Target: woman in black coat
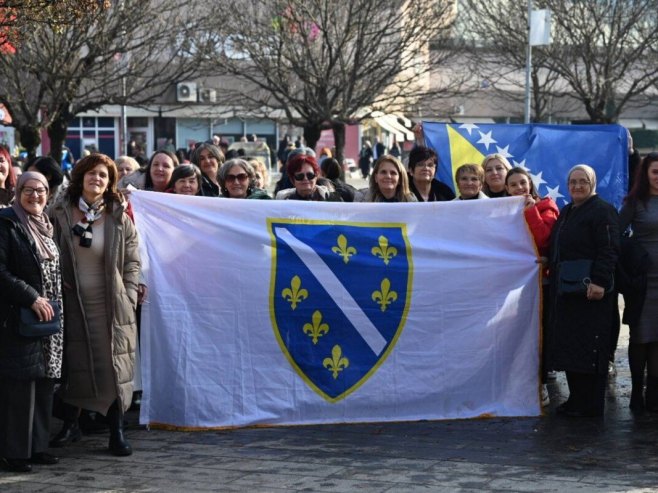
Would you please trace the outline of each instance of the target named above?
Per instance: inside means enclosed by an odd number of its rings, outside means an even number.
[[[16,188],[16,199],[12,207],[0,210],[0,315],[0,455],[4,467],[14,472],[29,472],[32,468],[31,464],[55,464],[59,459],[47,453],[54,384],[61,375],[63,341],[62,322],[59,318],[59,331],[52,335],[41,337],[25,337],[18,332],[19,308],[30,308],[41,321],[50,321],[56,315],[48,300],[55,301],[61,312],[61,279],[58,250],[52,238],[53,228],[44,211],[49,193],[48,181],[38,172],[26,172],[19,178]]]
[[[616,293],[614,289],[614,275],[619,249],[619,221],[616,209],[596,195],[596,176],[594,170],[586,165],[577,165],[569,171],[568,186],[572,201],[562,211],[552,232],[550,256],[551,296],[551,357],[554,369],[565,371],[570,393],[569,399],[557,408],[558,413],[570,416],[599,416],[603,415],[611,330],[617,305]],[[560,294],[557,289],[562,261],[592,260],[590,273],[582,294]]]

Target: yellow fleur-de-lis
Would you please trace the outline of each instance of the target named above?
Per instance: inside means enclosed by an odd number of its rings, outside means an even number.
[[[385,311],[389,304],[397,300],[398,296],[396,292],[390,289],[391,286],[388,278],[384,278],[380,285],[381,291],[377,291],[377,290],[372,293],[372,299],[378,303],[381,307],[381,311]]]
[[[308,291],[301,287],[301,280],[299,276],[294,276],[291,281],[291,287],[283,289],[281,293],[282,297],[287,301],[291,303],[291,307],[294,311],[298,304],[309,296]]]
[[[352,246],[347,246],[347,238],[342,234],[337,237],[337,246],[332,247],[332,252],[333,252],[339,255],[343,258],[344,263],[348,263],[351,256],[355,255],[358,251]]]
[[[325,334],[329,332],[329,325],[325,323],[322,323],[322,315],[320,311],[316,310],[312,316],[312,323],[306,323],[303,327],[303,332],[309,335],[312,339],[313,344],[317,344],[318,338]]]
[[[332,354],[331,358],[328,357],[323,360],[323,366],[332,372],[333,379],[337,379],[339,373],[345,369],[349,366],[349,360],[345,357],[342,356],[342,350],[339,345],[335,345],[332,349]]]
[[[397,255],[397,250],[395,247],[389,246],[389,242],[387,238],[383,235],[378,238],[379,246],[373,247],[372,250],[372,254],[382,259],[387,266],[391,259]]]

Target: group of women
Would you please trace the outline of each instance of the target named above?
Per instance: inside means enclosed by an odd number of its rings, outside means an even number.
[[[12,471],[29,472],[34,464],[54,464],[59,460],[48,452],[54,385],[60,383],[56,393],[64,401],[67,411],[63,429],[50,445],[61,446],[80,438],[77,417],[81,408],[98,412],[107,416],[110,431],[109,450],[116,455],[128,455],[133,452],[123,433],[123,414],[131,401],[136,339],[135,312],[140,271],[136,229],[126,211],[127,204],[117,189],[118,171],[114,162],[103,154],[93,154],[82,159],[73,170],[68,188],[46,209],[52,186],[44,175],[36,171],[25,171],[17,181],[14,190],[15,198],[11,206],[0,210],[0,337],[0,454],[4,467]],[[23,318],[20,308],[31,310],[38,320],[55,322],[56,332],[45,336],[27,336],[20,332]]]
[[[129,186],[165,193],[219,196],[229,198],[271,198],[264,189],[267,171],[243,159],[224,160],[221,151],[211,144],[203,144],[194,151],[191,164],[179,165],[175,154],[157,150],[143,171],[127,162],[123,176],[111,158],[97,153],[84,158],[74,167],[68,188],[48,206],[52,183],[39,171],[25,171],[17,180],[10,172],[10,159],[0,148],[0,188],[10,188],[15,197],[11,206],[0,210],[0,390],[0,455],[7,469],[28,472],[34,464],[56,464],[57,458],[47,453],[54,388],[65,404],[64,426],[49,445],[62,446],[81,438],[77,418],[81,408],[107,415],[110,432],[109,451],[118,456],[133,452],[123,433],[123,412],[130,406],[136,341],[136,311],[140,270],[136,231],[121,189]],[[658,189],[658,153],[649,154],[642,162],[621,214],[596,195],[596,173],[587,165],[575,165],[567,175],[571,202],[560,212],[552,199],[539,197],[526,170],[511,167],[503,155],[489,155],[481,165],[467,164],[457,169],[458,198],[448,186],[436,180],[437,156],[433,150],[420,146],[411,151],[408,172],[396,156],[384,155],[377,159],[366,191],[351,190],[340,178],[340,165],[326,156],[321,167],[311,153],[295,153],[286,164],[286,175],[293,186],[278,193],[275,198],[288,200],[398,202],[461,200],[505,196],[525,196],[524,213],[549,280],[545,286],[544,348],[543,369],[565,370],[570,396],[556,411],[569,416],[599,416],[603,414],[608,360],[617,305],[615,275],[622,231],[632,230],[634,239],[646,250],[645,275],[626,314],[631,330],[629,353],[633,383],[631,409],[658,411]],[[19,334],[19,308],[28,308],[42,321],[57,319],[58,331],[46,337],[27,337]],[[580,293],[566,294],[557,289],[567,262],[588,260],[589,269]]]

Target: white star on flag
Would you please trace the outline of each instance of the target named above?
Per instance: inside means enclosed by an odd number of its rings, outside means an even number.
[[[515,167],[519,167],[525,170],[525,171],[529,171],[531,170],[527,167],[526,166],[526,160],[524,159],[519,162],[512,160],[513,166]]]
[[[546,186],[548,192],[545,196],[552,198],[556,203],[558,198],[564,197],[564,195],[559,192],[559,185],[555,186],[557,187],[552,188],[548,186]]]
[[[490,144],[495,144],[498,142],[492,138],[492,131],[487,132],[486,134],[478,130],[478,134],[479,133],[481,138],[476,142],[479,144],[483,144],[488,152],[489,149]]]
[[[469,123],[465,123],[461,125],[458,128],[467,130],[470,137],[471,134],[472,136],[472,130],[480,128],[475,124]]]
[[[539,190],[539,186],[547,183],[542,177],[543,171],[538,172],[537,174],[529,173],[535,187],[535,190]]]
[[[502,155],[506,158],[508,158],[515,157],[510,153],[509,152],[509,145],[508,145],[503,148],[499,147],[501,146],[496,146],[497,152]]]

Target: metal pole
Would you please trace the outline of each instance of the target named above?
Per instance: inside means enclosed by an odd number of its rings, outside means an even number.
[[[532,65],[532,49],[530,41],[531,29],[532,0],[528,0],[528,17],[527,21],[528,33],[528,42],[527,47],[526,68],[525,93],[525,100],[524,123],[530,123],[531,105],[530,93],[531,81],[530,77]]]
[[[128,141],[127,114],[127,111],[125,103],[126,93],[126,80],[125,75],[122,79],[122,95],[123,103],[121,106],[121,148],[119,154],[120,155],[128,154],[128,147],[127,149]]]

